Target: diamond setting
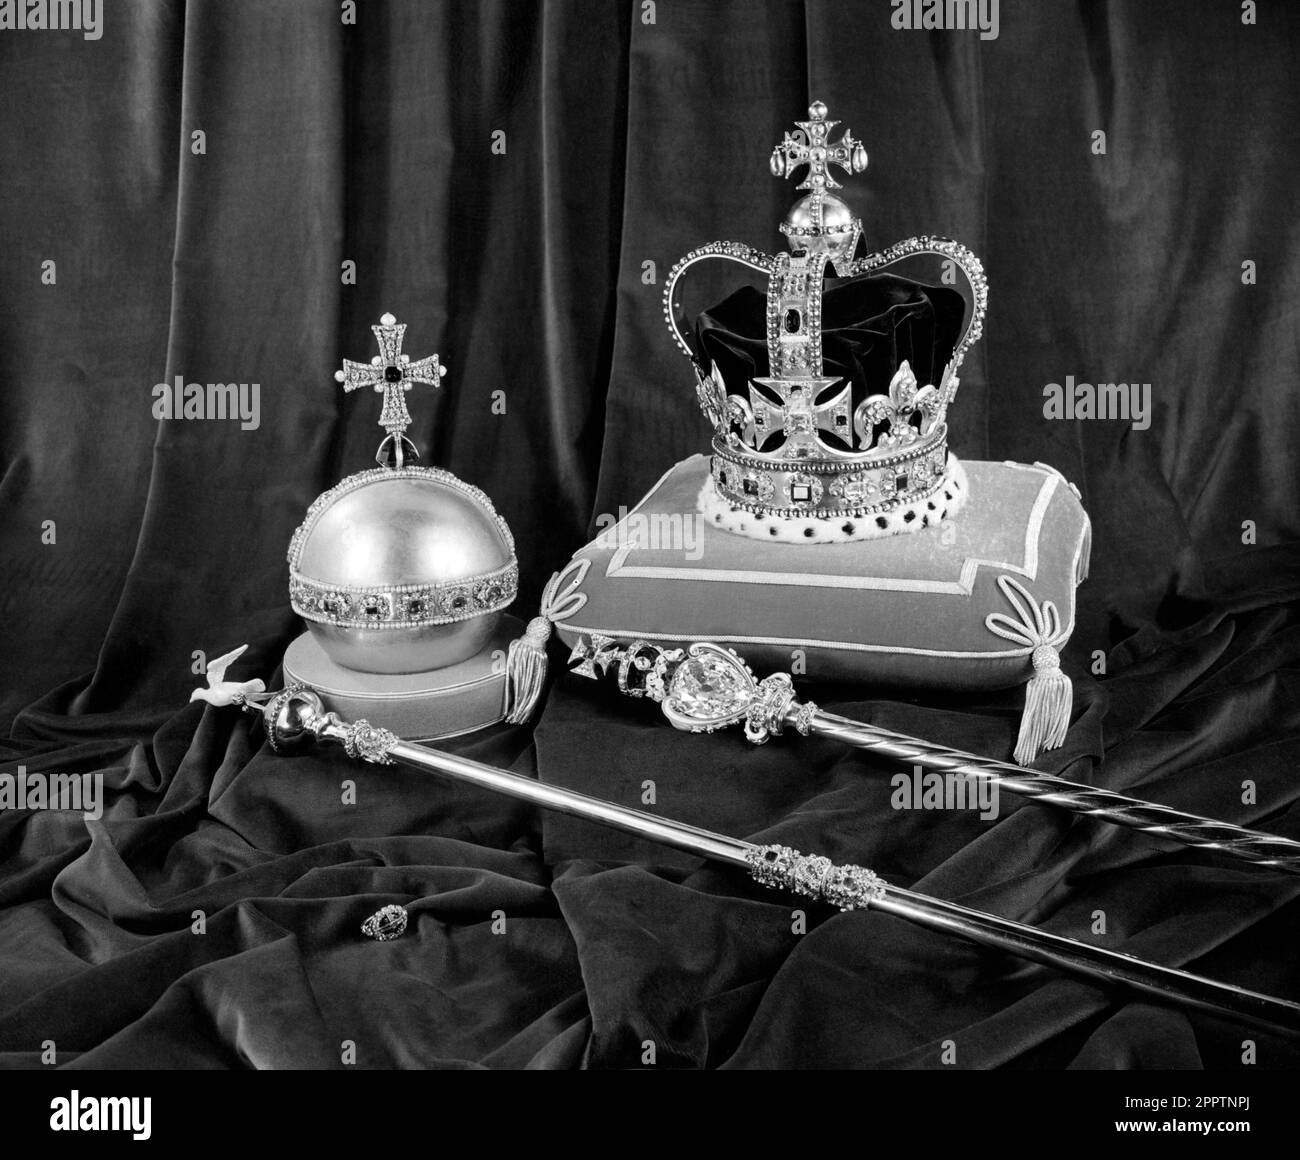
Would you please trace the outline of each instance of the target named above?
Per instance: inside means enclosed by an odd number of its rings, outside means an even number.
[[[720,241],[693,250],[670,270],[663,296],[663,314],[678,347],[693,359],[698,375],[711,381],[701,404],[714,429],[713,473],[715,496],[738,511],[789,520],[878,515],[925,503],[948,482],[947,411],[959,387],[958,371],[969,348],[981,337],[989,289],[981,262],[969,249],[947,238],[917,236],[875,253],[855,258],[862,235],[861,222],[833,190],[832,166],[857,174],[866,166],[865,149],[847,133],[833,141],[826,106],[816,101],[794,133],[788,133],[773,154],[773,173],[784,178],[807,170],[801,189],[812,190],[792,207],[781,227],[791,251],[771,256],[741,243]],[[933,383],[919,384],[906,360],[898,363],[892,379],[854,405],[856,388],[842,377],[828,379],[823,357],[823,293],[829,272],[848,278],[908,262],[908,275],[919,259],[936,270],[933,279],[923,270],[920,283],[942,283],[958,286],[968,305],[962,327],[953,337],[952,353]],[[719,369],[686,341],[678,283],[695,265],[706,260],[730,260],[767,276],[766,315],[768,378],[751,378],[745,388],[721,380]],[[756,493],[752,477],[759,471],[768,473],[774,488],[766,499]],[[815,475],[819,489],[794,475]],[[955,267],[957,282],[947,275]]]

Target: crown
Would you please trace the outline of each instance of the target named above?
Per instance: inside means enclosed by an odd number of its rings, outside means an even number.
[[[671,269],[664,292],[664,316],[678,346],[694,363],[700,407],[714,429],[711,479],[701,496],[701,506],[728,530],[777,536],[779,520],[801,520],[807,539],[846,538],[838,532],[822,534],[809,521],[834,521],[856,539],[935,524],[961,504],[964,479],[947,446],[947,412],[959,385],[957,373],[966,352],[981,334],[988,289],[981,264],[967,248],[947,238],[919,237],[858,257],[863,224],[838,194],[832,169],[861,174],[868,164],[866,149],[847,130],[835,141],[825,105],[816,101],[771,153],[770,172],[781,178],[805,171],[797,190],[808,190],[790,209],[780,227],[790,250],[772,256],[743,243],[714,242],[690,252]],[[766,296],[745,287],[724,300],[707,299],[692,328],[682,302],[686,289],[709,280],[721,259],[766,276]]]

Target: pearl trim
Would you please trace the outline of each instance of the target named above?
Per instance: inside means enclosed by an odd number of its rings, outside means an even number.
[[[965,471],[955,454],[949,453],[944,474],[931,492],[894,509],[865,515],[799,516],[764,516],[745,510],[719,494],[712,475],[705,479],[698,496],[697,508],[710,526],[748,538],[788,544],[822,544],[859,542],[932,528],[957,515],[966,505],[969,485]]]

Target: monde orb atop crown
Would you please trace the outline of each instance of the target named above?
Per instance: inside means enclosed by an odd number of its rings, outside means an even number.
[[[948,450],[947,410],[956,395],[962,357],[981,333],[988,288],[980,261],[963,246],[946,238],[919,237],[858,257],[864,225],[835,190],[834,168],[854,175],[867,169],[867,150],[846,130],[837,140],[825,106],[817,101],[771,153],[770,172],[781,178],[803,173],[800,196],[780,223],[789,251],[770,255],[743,243],[715,242],[694,250],[672,267],[664,290],[664,314],[675,341],[694,363],[699,404],[714,429],[711,475],[700,495],[700,508],[712,524],[743,535],[810,543],[866,539],[934,526],[961,509],[967,482],[959,461]],[[722,300],[708,299],[692,320],[682,307],[683,292],[719,261],[731,262],[766,277],[766,294],[746,285]]]

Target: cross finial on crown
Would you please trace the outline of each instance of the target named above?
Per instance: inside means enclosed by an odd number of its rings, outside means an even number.
[[[814,101],[809,108],[809,121],[796,122],[799,132],[786,132],[781,143],[774,148],[770,162],[772,174],[778,177],[790,177],[798,167],[806,165],[809,170],[797,189],[837,189],[841,185],[830,176],[829,164],[837,164],[850,174],[862,173],[869,163],[865,147],[846,130],[840,140],[833,144],[829,141],[830,131],[841,122],[826,120],[827,108],[821,101]]]
[[[378,342],[380,353],[367,364],[344,359],[342,369],[335,372],[335,378],[348,393],[367,385],[384,395],[379,424],[387,433],[375,458],[382,464],[386,464],[385,449],[392,442],[396,468],[402,468],[406,452],[418,458],[418,452],[404,433],[412,421],[403,396],[416,382],[437,387],[446,370],[436,354],[412,362],[401,350],[406,324],[399,324],[391,313],[384,313],[379,324],[371,328]]]
[[[815,101],[771,153],[773,175],[805,179],[779,227],[789,250],[771,255],[743,242],[719,241],[694,249],[672,267],[663,292],[664,314],[675,339],[695,365],[697,398],[713,429],[711,481],[700,493],[700,509],[718,529],[800,543],[864,538],[936,525],[965,499],[947,445],[947,408],[956,393],[962,357],[980,333],[988,290],[979,260],[948,238],[913,237],[882,251],[857,256],[864,227],[829,176],[836,165],[853,175],[867,168],[866,149]],[[696,316],[693,341],[683,333],[681,285],[698,264],[717,258],[766,276],[764,305],[742,306],[739,298]],[[734,326],[746,345],[746,358],[736,358],[732,337],[719,332]],[[766,358],[756,349],[759,327],[766,330]],[[824,351],[823,329],[834,336]]]

